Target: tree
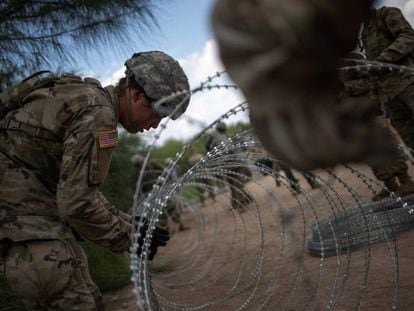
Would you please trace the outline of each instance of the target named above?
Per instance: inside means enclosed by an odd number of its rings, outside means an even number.
[[[97,51],[107,51],[106,47],[114,47],[121,43],[130,42],[132,34],[144,35],[156,24],[153,13],[155,0],[8,0],[0,2],[0,65],[2,69],[0,75],[0,90],[14,83],[19,79],[44,67],[67,70],[68,65],[73,65],[76,57],[86,58],[85,52],[93,48]]]

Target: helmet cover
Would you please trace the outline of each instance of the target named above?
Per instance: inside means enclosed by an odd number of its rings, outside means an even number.
[[[135,53],[125,64],[127,68],[127,75],[133,75],[138,84],[144,91],[146,95],[151,101],[151,106],[154,112],[162,117],[171,116],[174,120],[184,113],[188,106],[190,99],[190,89],[187,77],[182,68],[176,60],[170,56],[160,51],[152,51],[148,52]],[[175,93],[183,93],[170,97]]]

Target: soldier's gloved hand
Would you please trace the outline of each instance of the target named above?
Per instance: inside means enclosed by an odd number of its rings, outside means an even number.
[[[169,239],[169,231],[165,229],[156,226],[154,230],[152,232],[151,245],[150,243],[149,249],[148,260],[152,260],[156,254],[159,246],[165,246],[167,243]],[[142,250],[145,236],[148,230],[148,221],[144,220],[142,225],[139,230],[140,234],[138,241],[139,246],[137,250],[137,256],[141,255]]]

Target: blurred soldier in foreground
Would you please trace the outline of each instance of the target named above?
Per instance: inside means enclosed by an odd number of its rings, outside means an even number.
[[[244,212],[247,204],[253,202],[253,198],[251,196],[244,188],[244,187],[248,180],[252,175],[249,169],[245,166],[233,166],[229,162],[229,166],[224,168],[232,173],[227,173],[226,180],[229,186],[231,194],[231,205],[233,210],[240,212]],[[227,134],[227,125],[223,122],[219,122],[216,126],[216,133],[212,135],[210,139],[206,141],[206,149],[211,152],[215,147],[219,147],[224,141],[228,140]],[[222,157],[227,157],[227,160],[234,161],[236,158],[229,158],[228,155],[234,153],[229,150],[229,154],[224,153]]]
[[[87,239],[120,254],[130,249],[132,225],[130,216],[121,212],[104,197],[97,187],[105,180],[111,159],[111,153],[118,144],[117,121],[129,132],[135,133],[157,127],[161,119],[171,114],[174,120],[186,110],[190,95],[181,95],[164,102],[158,101],[176,91],[188,91],[189,87],[186,76],[177,61],[162,52],[146,52],[135,54],[126,63],[126,78],[121,79],[116,87],[111,86],[103,88],[97,80],[68,75],[56,76],[49,72],[36,73],[18,85],[0,94],[2,119],[0,129],[0,267],[12,289],[33,310],[103,310],[102,296],[90,276],[86,256],[76,240]],[[156,228],[149,249],[149,259],[153,258],[158,246],[166,244],[169,232]],[[141,235],[145,235],[145,224],[141,229]],[[137,251],[139,255],[142,249],[141,244]]]
[[[411,67],[414,67],[414,32],[411,26],[398,8],[390,7],[383,7],[377,10],[372,9],[370,14],[363,26],[363,30],[361,34],[361,40],[367,59],[374,61],[389,63]],[[384,107],[388,114],[392,124],[398,132],[406,145],[414,151],[414,75],[408,72],[404,73],[392,71],[379,76],[374,81],[376,89],[377,87],[380,104]]]
[[[283,1],[267,0],[218,0],[214,9],[212,19],[214,32],[218,42],[222,60],[232,79],[240,86],[250,105],[250,117],[256,132],[266,148],[278,158],[298,168],[308,170],[318,167],[329,166],[344,162],[359,161],[371,156],[382,156],[388,143],[383,141],[383,133],[375,126],[373,120],[376,114],[362,113],[354,113],[358,103],[351,107],[339,107],[335,104],[340,87],[338,82],[336,70],[339,60],[356,46],[359,28],[361,23],[369,13],[369,8],[373,1],[349,0],[320,0],[316,1],[300,0]]]
[[[375,82],[376,80],[375,72],[368,70],[356,70],[355,65],[360,64],[358,61],[363,60],[364,56],[360,53],[354,52],[349,55],[349,59],[343,61],[344,67],[340,68],[339,72],[339,76],[344,89],[341,95],[342,100],[341,105],[347,105],[349,98],[359,97],[364,105],[372,106],[375,102],[377,106],[378,116],[376,121],[377,126],[388,132],[389,139],[394,149],[395,157],[391,157],[388,162],[378,163],[367,161],[367,163],[371,168],[376,178],[384,183],[384,186],[388,189],[383,189],[378,193],[374,195],[372,199],[376,201],[384,198],[389,197],[389,191],[395,192],[398,195],[402,196],[414,193],[414,184],[408,172],[408,168],[406,161],[408,160],[403,151],[399,149],[397,139],[390,129],[379,102],[378,93]]]
[[[151,191],[156,183],[158,178],[164,171],[164,167],[158,162],[154,160],[150,160],[145,168],[144,173],[139,191],[140,191],[139,201],[142,201]],[[190,229],[183,224],[181,219],[182,209],[180,203],[173,199],[170,199],[167,203],[167,205],[164,212],[160,215],[158,225],[163,228],[169,229],[168,222],[168,218],[171,218],[174,223],[178,224],[178,230],[181,231]],[[137,176],[136,180],[138,180],[140,172],[144,162],[144,158],[141,154],[136,154],[131,158],[131,162],[136,166],[137,170]],[[170,176],[171,180],[175,180],[175,176]],[[134,190],[136,186],[134,183]]]

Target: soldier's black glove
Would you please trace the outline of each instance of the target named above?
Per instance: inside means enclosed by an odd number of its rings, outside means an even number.
[[[169,231],[165,229],[159,227],[155,227],[155,228],[152,232],[152,236],[151,243],[149,249],[148,260],[152,260],[157,252],[158,247],[160,246],[164,246],[166,245],[168,240],[169,240]],[[137,255],[140,256],[141,254],[145,236],[148,229],[148,222],[145,220],[143,220],[144,224],[141,226],[140,231],[140,236],[138,240],[138,244],[139,244],[137,251]]]

